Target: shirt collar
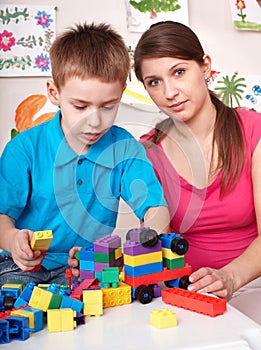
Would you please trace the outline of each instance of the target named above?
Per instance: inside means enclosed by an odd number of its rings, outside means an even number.
[[[52,146],[56,151],[55,163],[56,167],[59,167],[75,161],[80,158],[82,159],[85,158],[91,162],[98,164],[105,167],[112,168],[115,166],[114,150],[115,142],[110,129],[95,143],[89,148],[88,152],[84,155],[77,155],[70,147],[66,139],[62,130],[60,121],[61,119],[61,111],[58,111],[54,117],[49,123],[48,130],[49,139]]]

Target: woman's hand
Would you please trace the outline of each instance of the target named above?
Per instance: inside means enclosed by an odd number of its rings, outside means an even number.
[[[74,247],[70,249],[69,254],[68,264],[72,267],[72,270],[73,276],[78,277],[80,274],[79,268],[79,264],[78,260],[74,257],[75,253],[81,250],[81,247]]]
[[[226,300],[230,300],[234,291],[234,279],[232,274],[223,268],[223,269],[218,270],[211,268],[204,267],[192,273],[189,277],[191,283],[188,287],[188,291],[189,290],[197,292],[199,291],[201,292],[212,293],[217,296]]]

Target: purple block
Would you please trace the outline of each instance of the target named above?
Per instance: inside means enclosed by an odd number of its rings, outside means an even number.
[[[140,243],[130,241],[126,241],[124,244],[123,249],[123,253],[129,255],[134,256],[143,254],[147,254],[155,252],[161,252],[162,250],[162,246],[161,241],[158,241],[156,245],[153,247],[146,247],[144,246]]]
[[[94,242],[94,252],[105,253],[109,253],[120,247],[121,247],[121,238],[117,235],[108,235],[99,239]]]
[[[94,278],[94,271],[82,270],[80,270],[80,279],[83,280],[87,278]]]
[[[152,285],[155,299],[157,297],[161,297],[161,289],[159,285],[158,284],[154,284]]]

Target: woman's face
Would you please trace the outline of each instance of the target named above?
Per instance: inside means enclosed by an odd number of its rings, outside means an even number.
[[[204,55],[204,62],[201,66],[195,60],[186,60],[172,57],[150,58],[144,59],[141,64],[141,69],[144,85],[147,91],[154,102],[159,108],[163,112],[173,119],[188,122],[198,114],[205,107],[209,100],[209,93],[205,79],[209,75],[211,68],[211,61],[208,55]]]

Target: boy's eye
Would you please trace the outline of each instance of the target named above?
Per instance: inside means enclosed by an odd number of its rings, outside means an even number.
[[[116,104],[112,104],[114,105],[106,105],[102,107],[104,109],[102,110],[108,111],[113,110],[116,106]]]
[[[86,106],[82,106],[74,105],[74,108],[78,110],[82,110],[86,108]]]

